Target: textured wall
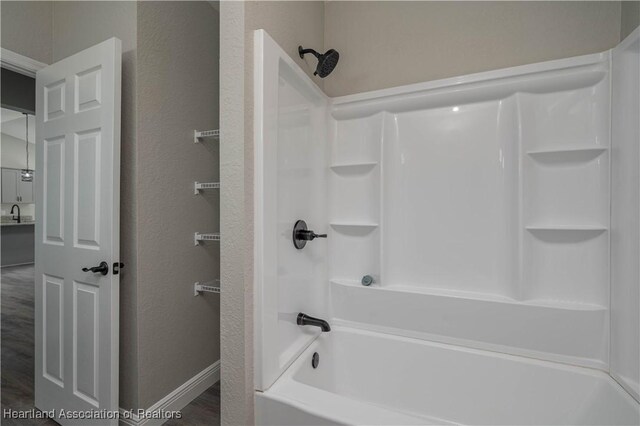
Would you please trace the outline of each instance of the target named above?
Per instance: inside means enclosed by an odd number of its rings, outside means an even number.
[[[341,54],[340,62],[333,74],[325,79],[325,91],[331,96],[338,96],[525,64],[604,51],[616,45],[620,36],[620,2],[517,2],[356,2],[328,1],[325,10],[325,48],[336,48]]]
[[[253,381],[252,376],[252,346],[247,338],[250,334],[252,318],[250,304],[245,298],[251,295],[251,283],[244,279],[245,253],[251,245],[247,228],[252,226],[244,217],[245,126],[245,77],[244,2],[221,1],[220,6],[221,21],[220,42],[221,49],[220,68],[220,104],[224,105],[220,114],[221,143],[220,149],[221,203],[220,209],[221,243],[221,279],[224,290],[221,296],[221,356],[222,424],[233,425],[252,424]]]
[[[324,2],[316,1],[266,2],[226,2],[221,3],[221,65],[221,105],[225,106],[221,112],[221,129],[223,136],[221,151],[221,180],[223,184],[221,203],[221,230],[223,235],[221,265],[222,279],[225,289],[222,295],[221,313],[222,377],[222,423],[227,425],[250,424],[254,422],[253,409],[253,160],[253,30],[265,29],[285,51],[311,75],[316,65],[310,60],[308,66],[296,53],[299,44],[322,51],[324,34]],[[244,84],[237,80],[239,75],[244,75]],[[322,87],[322,80],[314,76],[314,80]],[[224,236],[236,236],[232,240]]]
[[[301,45],[306,48],[313,48],[322,53],[324,48],[325,27],[324,23],[325,15],[325,5],[323,1],[246,1],[245,10],[246,58],[251,59],[245,63],[250,67],[245,70],[252,76],[253,50],[253,31],[257,29],[264,29],[307,74],[322,88],[325,80],[313,75],[317,62],[313,55],[305,55],[305,59],[301,59],[298,53],[298,46]]]
[[[0,5],[1,21],[1,46],[5,48],[33,59],[47,64],[51,63],[53,58],[52,47],[53,2],[49,1],[2,1]]]
[[[219,359],[219,295],[211,294],[193,297],[193,282],[209,281],[219,277],[219,243],[208,243],[195,248],[193,238],[195,232],[214,232],[219,230],[219,194],[213,190],[197,196],[193,194],[193,181],[212,182],[219,180],[218,141],[210,140],[200,144],[193,144],[193,130],[218,129],[219,78],[218,74],[219,14],[208,2],[139,2],[138,7],[138,155],[137,160],[138,234],[138,306],[139,406],[147,408]]]
[[[136,4],[132,1],[115,2],[109,1],[55,1],[53,12],[53,62],[62,59],[114,36],[122,40],[122,52],[128,52],[134,50],[136,46]]]
[[[622,40],[628,36],[632,31],[640,25],[640,1],[621,1],[621,25],[620,40]]]

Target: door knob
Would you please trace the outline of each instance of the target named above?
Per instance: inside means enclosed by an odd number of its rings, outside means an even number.
[[[82,271],[85,272],[101,273],[103,275],[107,275],[109,271],[109,265],[104,261],[103,261],[97,266],[86,268],[87,267],[82,268]]]
[[[327,234],[317,234],[313,231],[307,229],[307,223],[303,220],[299,220],[294,224],[293,235],[293,243],[296,249],[301,249],[305,247],[307,241],[311,241],[317,238],[327,238]]]

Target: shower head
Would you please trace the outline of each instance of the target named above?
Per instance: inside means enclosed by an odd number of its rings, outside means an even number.
[[[339,54],[335,49],[330,49],[326,52],[324,54],[320,54],[313,49],[305,49],[301,46],[299,46],[299,54],[302,59],[306,53],[310,53],[314,55],[318,60],[318,64],[314,73],[314,75],[318,75],[319,77],[324,78],[330,74],[333,71],[337,64],[339,59]]]

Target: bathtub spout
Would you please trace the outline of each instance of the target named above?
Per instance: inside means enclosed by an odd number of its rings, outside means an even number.
[[[309,316],[303,313],[299,313],[297,317],[297,324],[301,326],[308,325],[315,326],[321,328],[322,332],[328,332],[331,330],[330,326],[327,321]]]

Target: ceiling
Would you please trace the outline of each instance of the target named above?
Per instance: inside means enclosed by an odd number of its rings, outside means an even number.
[[[1,121],[0,128],[0,132],[14,137],[23,140],[25,139],[25,119],[23,113],[3,108],[0,110],[0,117]],[[29,114],[29,143],[35,143],[35,116]]]

